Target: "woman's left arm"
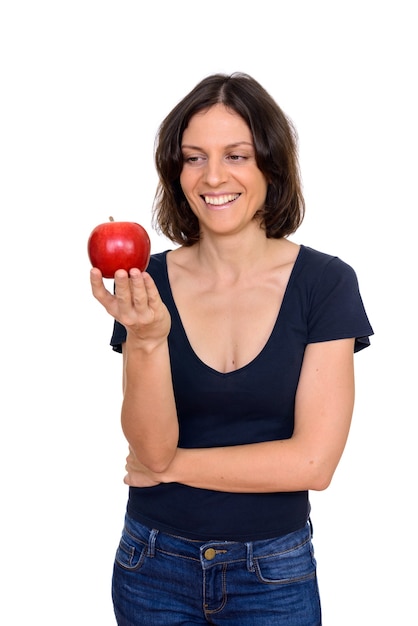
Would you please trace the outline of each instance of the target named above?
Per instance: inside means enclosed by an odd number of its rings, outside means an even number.
[[[162,482],[176,482],[199,488],[231,492],[264,492],[322,490],[328,487],[344,450],[350,427],[354,404],[354,387],[353,338],[310,344],[306,348],[296,395],[294,432],[290,439],[234,446],[198,449],[179,449],[167,470],[160,474],[150,472],[141,466],[132,454],[128,455],[126,483],[132,486],[148,486]]]

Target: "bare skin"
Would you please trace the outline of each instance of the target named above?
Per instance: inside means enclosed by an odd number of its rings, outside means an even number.
[[[245,261],[234,265],[230,260],[225,261],[211,253],[214,258],[207,258],[208,252],[200,245],[176,250],[168,254],[168,270],[173,294],[191,345],[202,361],[217,371],[228,372],[242,367],[254,359],[264,346],[273,329],[292,268],[299,250],[298,246],[287,241],[270,240],[263,238],[260,243],[263,251],[258,258],[253,260],[242,252]]]

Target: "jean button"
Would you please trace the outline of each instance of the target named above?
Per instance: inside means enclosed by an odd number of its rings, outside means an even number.
[[[212,548],[207,548],[204,553],[204,557],[208,560],[212,560],[216,555],[216,550]]]

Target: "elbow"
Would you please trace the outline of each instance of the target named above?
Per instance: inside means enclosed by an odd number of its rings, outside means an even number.
[[[325,474],[317,476],[314,480],[313,478],[311,485],[310,486],[310,490],[317,491],[323,491],[327,489],[330,485],[332,480],[332,476],[331,476]]]
[[[133,436],[128,429],[124,429],[123,432],[129,444],[130,451],[142,466],[152,472],[160,474],[168,469],[176,454],[178,443],[178,433],[176,432],[173,436],[157,439],[144,436],[138,437],[136,433]]]
[[[139,459],[141,464],[150,471],[156,474],[162,474],[168,469],[175,456],[177,448],[170,448],[164,451],[160,449],[153,451],[148,449],[138,448],[135,449],[131,447],[137,459]]]
[[[309,474],[309,484],[308,489],[315,491],[323,491],[327,489],[330,485],[332,481],[333,476],[335,469],[326,464],[316,464],[313,462],[310,463],[311,470]]]
[[[166,471],[169,467],[174,455],[166,458],[151,458],[143,463],[149,470],[156,474],[161,474]]]

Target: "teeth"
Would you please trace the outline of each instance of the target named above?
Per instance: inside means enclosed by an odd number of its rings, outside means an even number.
[[[219,206],[225,204],[234,200],[238,198],[240,194],[226,194],[228,195],[216,196],[217,197],[209,196],[204,196],[204,199],[207,204]]]

